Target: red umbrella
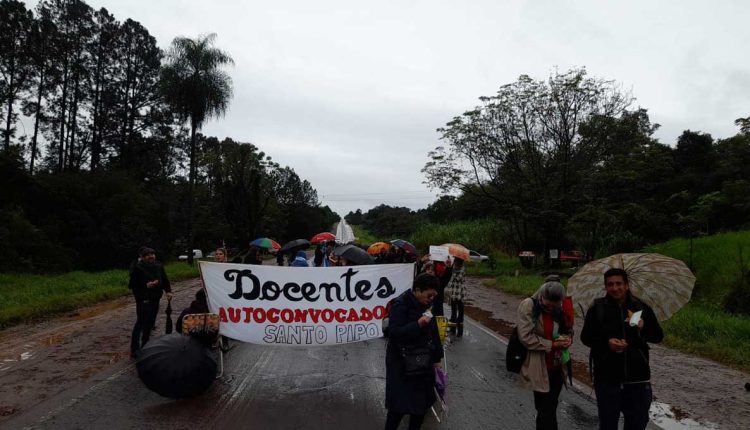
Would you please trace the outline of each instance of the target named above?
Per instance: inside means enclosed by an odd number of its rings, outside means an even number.
[[[336,237],[335,235],[329,232],[325,232],[317,234],[309,241],[313,244],[318,244],[316,243],[335,241]]]

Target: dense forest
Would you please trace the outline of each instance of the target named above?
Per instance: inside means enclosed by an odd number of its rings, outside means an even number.
[[[659,242],[675,237],[689,237],[750,228],[750,118],[737,118],[738,134],[725,139],[714,139],[711,135],[686,129],[672,146],[658,141],[653,135],[660,125],[652,123],[645,108],[632,106],[634,99],[614,82],[588,76],[586,69],[575,69],[565,72],[553,72],[547,80],[536,80],[524,75],[515,82],[502,86],[496,95],[480,98],[480,105],[454,118],[438,131],[444,144],[428,154],[428,161],[423,170],[428,183],[446,193],[426,209],[417,212],[382,205],[365,213],[358,211],[347,214],[346,219],[353,224],[360,224],[382,236],[407,236],[423,221],[439,223],[490,218],[496,221],[507,251],[533,250],[542,253],[549,249],[579,249],[594,257],[639,250],[645,245]]]
[[[279,241],[308,236],[329,228],[339,217],[319,202],[314,187],[288,167],[278,165],[254,144],[200,135],[200,128],[208,118],[219,117],[227,110],[231,96],[231,79],[221,65],[231,66],[231,57],[214,47],[215,35],[192,39],[177,36],[168,51],[161,50],[148,30],[134,20],[119,21],[105,9],[95,10],[81,0],[42,0],[33,11],[16,0],[1,0],[0,7],[0,235],[0,271],[62,271],[74,269],[97,269],[128,265],[139,246],[146,244],[156,248],[162,258],[171,258],[189,247],[208,249],[223,244],[241,249],[259,235],[269,235]]]

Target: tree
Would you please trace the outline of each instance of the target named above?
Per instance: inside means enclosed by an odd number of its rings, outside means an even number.
[[[1,0],[0,5],[0,53],[0,80],[0,100],[5,106],[5,125],[3,133],[4,151],[10,151],[10,140],[14,130],[14,124],[17,118],[17,113],[14,113],[14,106],[19,98],[19,94],[27,89],[29,75],[32,70],[29,63],[28,49],[31,30],[34,19],[31,11],[27,10],[23,3],[13,0]]]
[[[455,118],[439,131],[449,146],[440,146],[428,154],[430,159],[423,169],[429,183],[446,192],[454,190],[476,192],[496,202],[500,211],[519,232],[527,231],[526,225],[532,225],[545,237],[545,255],[551,244],[560,243],[564,224],[573,211],[574,190],[584,174],[601,154],[600,141],[582,139],[581,126],[595,117],[616,117],[623,113],[633,98],[621,91],[613,81],[588,77],[585,69],[574,69],[563,73],[553,72],[546,81],[539,81],[523,74],[516,82],[502,86],[495,96],[480,98],[481,105]],[[521,248],[530,236],[524,232],[516,246]]]
[[[223,115],[226,111],[232,94],[231,78],[220,68],[233,63],[232,58],[226,53],[213,46],[216,37],[215,33],[195,39],[180,37],[174,39],[166,57],[166,63],[161,70],[161,88],[166,101],[185,119],[189,120],[191,132],[187,222],[187,248],[192,250],[192,224],[193,192],[196,169],[196,132],[209,118]],[[188,252],[188,263],[193,264],[192,253]]]

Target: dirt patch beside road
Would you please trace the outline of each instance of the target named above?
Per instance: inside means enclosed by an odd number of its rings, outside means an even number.
[[[33,407],[110,366],[124,360],[130,360],[129,353],[130,336],[135,319],[135,305],[132,297],[128,296],[75,311],[59,317],[35,324],[20,325],[0,332],[0,428],[6,420]],[[174,298],[172,304],[174,322],[182,310],[190,304],[201,282],[197,279],[173,283]],[[157,328],[151,337],[158,337],[164,333],[166,299],[162,299],[160,311],[157,321]]]
[[[676,419],[690,418],[708,426],[715,424],[724,429],[735,429],[750,428],[750,392],[745,391],[743,385],[750,380],[750,375],[717,363],[658,345],[653,345],[650,354],[654,400],[669,405]],[[482,278],[466,277],[469,293],[466,309],[466,314],[505,337],[509,337],[516,320],[516,311],[521,298],[504,293],[496,289],[487,287],[482,284]],[[571,349],[571,354],[574,360],[574,375],[580,382],[590,385],[591,381],[588,374],[588,359],[589,349],[576,338]],[[583,322],[579,317],[576,321],[575,334],[581,333]],[[688,428],[701,428],[692,426]]]

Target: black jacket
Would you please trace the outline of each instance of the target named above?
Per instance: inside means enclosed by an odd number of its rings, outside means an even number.
[[[130,272],[129,287],[132,291],[137,301],[149,300],[150,301],[158,301],[165,291],[171,293],[171,286],[162,265],[157,263],[149,264],[143,261],[139,261],[132,267]],[[160,280],[158,286],[152,288],[148,288],[146,283],[156,279]]]
[[[410,289],[394,300],[390,313],[388,333],[389,337],[386,353],[386,393],[385,406],[390,411],[408,414],[424,414],[435,401],[434,384],[435,378],[433,373],[415,377],[404,377],[403,364],[401,354],[402,345],[431,346],[432,363],[437,363],[443,358],[444,352],[440,339],[435,318],[425,327],[420,327],[417,321],[428,307],[418,303]]]
[[[660,343],[663,338],[663,331],[652,309],[647,305],[628,293],[623,307],[608,296],[596,300],[586,314],[584,326],[581,335],[581,342],[590,347],[593,361],[593,372],[595,382],[610,382],[614,383],[650,381],[649,350],[648,343]],[[642,309],[643,330],[632,327],[625,321],[628,315],[628,310],[635,312]],[[628,345],[625,351],[621,353],[614,352],[608,347],[609,338],[625,339]]]

